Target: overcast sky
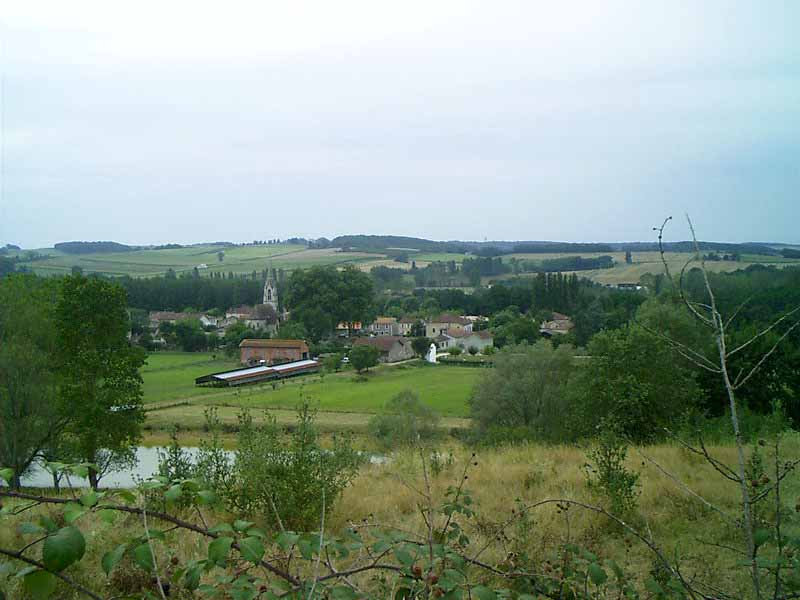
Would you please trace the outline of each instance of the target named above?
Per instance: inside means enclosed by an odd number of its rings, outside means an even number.
[[[328,236],[350,233],[398,234],[440,239],[511,239],[586,241],[652,240],[652,227],[671,214],[691,213],[704,240],[800,242],[800,1],[646,1],[471,2],[467,0],[190,2],[29,1],[4,3],[0,13],[0,56],[4,85],[4,170],[0,241],[40,248],[64,240],[112,240],[135,244]],[[685,227],[676,225],[670,239],[686,239]]]

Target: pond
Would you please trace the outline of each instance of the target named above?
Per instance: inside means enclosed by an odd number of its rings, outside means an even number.
[[[158,452],[161,448],[140,446],[136,450],[137,463],[134,468],[110,473],[104,476],[99,483],[102,488],[131,488],[156,474],[158,469]],[[53,487],[53,479],[51,473],[38,463],[22,478],[22,486],[27,487],[33,487],[48,488]],[[61,487],[89,487],[88,480],[80,477],[70,476],[69,482],[62,479]],[[390,460],[387,456],[372,454],[368,454],[367,459],[370,464],[385,464]],[[182,449],[193,458],[199,449],[195,447],[185,447]],[[226,451],[227,456],[233,460],[234,451]]]

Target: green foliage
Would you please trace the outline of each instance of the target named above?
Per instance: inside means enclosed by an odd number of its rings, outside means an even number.
[[[245,411],[239,416],[239,430],[233,470],[233,481],[223,493],[232,508],[242,515],[255,515],[276,527],[305,530],[318,524],[324,505],[329,510],[341,492],[355,476],[362,460],[353,447],[351,437],[342,434],[335,436],[333,450],[324,450],[319,444],[318,433],[314,425],[315,412],[305,403],[298,408],[297,421],[290,432],[288,444],[272,418],[264,425],[254,425],[251,415]]]
[[[11,467],[16,474],[13,483],[16,488],[19,482],[18,477],[25,473],[41,448],[62,431],[65,424],[57,394],[57,378],[51,359],[57,352],[54,308],[57,296],[57,282],[44,280],[28,275],[17,274],[0,279],[0,463]]]
[[[342,322],[369,321],[373,311],[372,305],[374,292],[372,281],[369,275],[350,265],[340,271],[333,267],[316,266],[306,270],[294,270],[288,281],[284,298],[286,305],[291,308],[293,318],[302,323],[311,339],[315,342],[331,334],[338,323]]]
[[[342,364],[343,354],[341,353],[334,353],[324,358],[323,365],[326,371],[331,372],[338,372],[341,368]]]
[[[543,340],[532,346],[523,345],[505,348],[498,353],[494,361],[495,365],[477,384],[469,401],[472,419],[479,435],[484,434],[491,428],[522,428],[528,431],[529,436],[547,440],[564,440],[566,426],[564,398],[568,380],[573,368],[573,349],[565,344],[554,350],[549,342]]]
[[[422,442],[428,442],[437,436],[439,416],[432,409],[421,402],[418,395],[412,391],[405,390],[392,398],[385,407],[385,414],[376,415],[369,421],[369,430],[374,435],[386,449],[404,445],[411,445]]]
[[[613,515],[623,516],[633,511],[636,507],[640,491],[638,474],[629,470],[625,465],[625,461],[627,453],[627,444],[612,427],[601,423],[598,427],[599,432],[594,445],[589,451],[587,457],[590,462],[586,465],[587,483],[590,489],[603,498],[609,503],[609,508]]]
[[[432,340],[422,335],[423,336],[416,337],[412,339],[412,348],[414,352],[417,356],[425,356],[429,351]]]
[[[365,345],[357,345],[352,348],[349,353],[349,360],[351,365],[360,373],[368,369],[377,365],[380,354],[379,350],[373,346]]]
[[[448,353],[452,356],[458,356],[462,354],[462,350],[459,346],[454,346],[448,349]]]
[[[621,330],[603,331],[593,337],[587,348],[590,358],[582,362],[570,384],[569,398],[571,412],[571,425],[577,436],[593,437],[598,422],[602,420],[633,441],[648,442],[663,434],[663,429],[695,407],[701,394],[694,371],[668,346],[657,341],[653,336],[637,325],[631,325]]]
[[[68,413],[69,433],[75,437],[77,447],[84,460],[90,463],[98,462],[102,451],[123,456],[140,439],[140,427],[144,417],[141,405],[141,377],[139,371],[144,362],[144,351],[129,345],[127,338],[129,328],[125,292],[119,285],[99,279],[70,276],[63,280],[56,309],[56,329],[59,348],[57,367],[61,376],[61,396]],[[92,468],[89,474],[93,488],[97,485],[98,473]]]

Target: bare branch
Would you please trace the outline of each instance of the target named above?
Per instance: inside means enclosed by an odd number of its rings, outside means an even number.
[[[713,373],[721,373],[720,369],[711,361],[701,353],[667,335],[649,327],[634,317],[634,322],[649,333],[665,341],[685,358],[697,366]]]
[[[728,353],[727,356],[730,357],[747,347],[761,337],[773,329],[783,321],[800,311],[800,305],[778,319],[769,326],[752,337],[747,341]],[[791,327],[797,326],[796,324]]]
[[[775,351],[782,341],[791,334],[792,331],[800,325],[800,321],[797,321],[779,338],[768,352],[764,354],[757,364],[753,367],[745,377],[739,381],[739,376],[733,384],[733,389],[738,389],[746,383],[758,370]]]

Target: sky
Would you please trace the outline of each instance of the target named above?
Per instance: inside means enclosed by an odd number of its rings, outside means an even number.
[[[665,216],[677,217],[666,238],[687,239],[683,214],[689,212],[702,240],[800,242],[800,1],[695,0],[514,2],[470,0],[183,2],[34,1],[5,3],[0,13],[0,74],[2,78],[2,177],[0,188],[0,242],[36,248],[67,240],[110,240],[133,244],[334,236],[359,233],[405,235],[444,240],[650,241]]]

